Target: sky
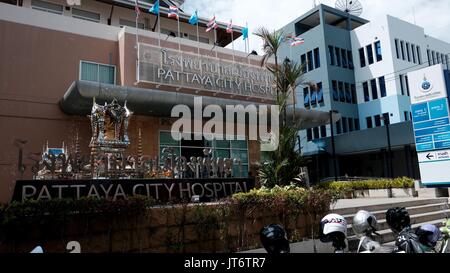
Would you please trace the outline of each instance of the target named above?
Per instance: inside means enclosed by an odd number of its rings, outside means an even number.
[[[186,0],[182,7],[185,12],[191,13],[197,9],[200,17],[209,19],[215,14],[220,22],[228,22],[232,18],[234,24],[244,26],[248,22],[250,33],[254,32],[258,27],[263,26],[272,30],[279,29],[308,11],[313,8],[314,0]],[[406,21],[413,23],[415,19],[417,25],[424,27],[426,34],[450,43],[450,4],[450,0],[360,0],[364,10],[361,17],[369,20],[374,21],[388,14]],[[261,52],[261,42],[259,38],[252,35],[250,37],[250,48]],[[237,50],[244,50],[245,45],[241,38],[234,43]],[[319,3],[334,7],[336,0],[316,0]]]

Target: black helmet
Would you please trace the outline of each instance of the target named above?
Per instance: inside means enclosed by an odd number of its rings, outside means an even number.
[[[288,253],[290,252],[289,242],[287,238],[287,234],[283,227],[279,225],[272,224],[263,228],[260,233],[260,238],[263,245],[266,250],[269,254]]]
[[[396,233],[400,233],[404,228],[410,227],[410,217],[408,212],[406,208],[402,208],[396,207],[397,208],[392,208],[387,211],[386,214],[386,219],[387,223],[391,229],[393,231]]]

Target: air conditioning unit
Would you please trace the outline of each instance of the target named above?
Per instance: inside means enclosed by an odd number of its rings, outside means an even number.
[[[68,5],[71,6],[80,6],[81,4],[81,0],[66,0]]]

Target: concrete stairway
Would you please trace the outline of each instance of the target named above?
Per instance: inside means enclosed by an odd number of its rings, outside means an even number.
[[[428,199],[410,200],[403,202],[399,202],[394,199],[393,198],[391,203],[364,206],[355,208],[356,207],[342,208],[333,210],[333,212],[341,215],[346,218],[348,225],[348,245],[350,251],[355,251],[357,248],[359,240],[355,235],[351,225],[355,214],[360,210],[365,210],[373,213],[377,217],[378,223],[378,230],[382,237],[377,239],[381,244],[392,245],[392,242],[395,241],[395,236],[387,224],[385,218],[385,214],[388,209],[394,207],[406,207],[411,217],[411,223],[413,228],[417,228],[425,224],[441,225],[446,216],[450,216],[450,207],[446,206],[448,199],[446,198],[437,199]]]

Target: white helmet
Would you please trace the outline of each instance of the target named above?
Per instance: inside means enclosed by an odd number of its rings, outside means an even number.
[[[41,246],[37,246],[37,247],[33,249],[30,253],[36,254],[40,254],[44,253],[44,252]]]
[[[330,234],[337,233],[343,234],[346,239],[347,233],[347,222],[343,216],[336,214],[329,214],[322,219],[320,227],[320,233],[326,237],[328,237]]]
[[[377,228],[377,220],[375,216],[371,213],[367,211],[361,210],[353,217],[352,227],[356,235],[365,235],[370,234],[376,232]]]

